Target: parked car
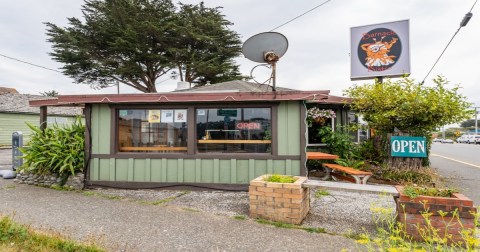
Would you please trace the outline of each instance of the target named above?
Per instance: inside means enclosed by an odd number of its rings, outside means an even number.
[[[442,142],[443,139],[441,138],[437,138],[433,139],[433,142]]]
[[[445,143],[452,144],[455,142],[451,139],[443,139],[442,138],[441,143]]]
[[[480,135],[476,135],[478,136],[472,136],[470,139],[469,137],[468,143],[471,144],[480,144]]]
[[[475,142],[475,144],[480,144],[480,135],[476,135],[478,136],[475,136],[474,140]]]

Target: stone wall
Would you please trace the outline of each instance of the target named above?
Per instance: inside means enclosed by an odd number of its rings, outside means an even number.
[[[18,173],[14,181],[15,182],[20,184],[24,184],[40,186],[48,187],[55,186],[62,186],[62,178],[59,177],[58,174],[52,174],[42,175],[29,173],[21,171],[23,172]],[[84,173],[78,173],[74,176],[70,176],[63,186],[70,189],[81,190],[84,188]]]
[[[293,183],[277,183],[264,181],[264,177],[269,175],[264,175],[252,180],[249,187],[250,207],[250,217],[255,218],[259,218],[293,224],[301,224],[308,213],[310,208],[309,188],[302,188],[302,184],[308,179],[305,177],[294,176],[298,179]]]
[[[397,207],[397,221],[404,224],[406,229],[407,234],[411,235],[414,240],[422,241],[423,239],[419,229],[429,229],[429,225],[422,214],[428,211],[431,215],[428,219],[431,227],[438,229],[438,234],[444,239],[445,230],[450,237],[447,242],[464,242],[460,231],[465,230],[469,230],[473,231],[475,227],[474,220],[474,214],[478,211],[473,205],[473,201],[461,194],[455,193],[452,198],[421,196],[412,199],[402,193],[403,187],[397,185],[397,189],[400,193],[400,197],[396,199]],[[448,213],[443,217],[440,215],[439,210]],[[458,216],[454,215],[455,211]]]

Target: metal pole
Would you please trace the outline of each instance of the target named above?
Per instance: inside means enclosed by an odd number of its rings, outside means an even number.
[[[475,134],[476,136],[478,131],[476,130],[478,129],[477,116],[478,112],[477,114],[478,111],[476,110],[480,107],[475,107]]]
[[[273,62],[272,65],[272,85],[273,83],[272,91],[274,91],[275,93],[276,89],[276,62]]]

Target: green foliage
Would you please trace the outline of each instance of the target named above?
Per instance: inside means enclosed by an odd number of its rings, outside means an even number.
[[[462,120],[467,119],[472,115],[472,111],[468,108],[472,105],[466,101],[466,97],[459,94],[459,85],[449,89],[447,87],[448,81],[440,76],[433,80],[435,85],[432,87],[419,83],[415,83],[413,79],[403,78],[393,82],[392,80],[388,79],[383,83],[378,82],[364,85],[356,85],[346,90],[346,94],[353,98],[352,109],[363,115],[364,120],[368,122],[369,126],[379,131],[391,133],[396,129],[409,134],[425,136],[427,133],[432,132],[443,125],[456,123]]]
[[[365,169],[373,173],[373,178],[380,179],[403,185],[413,184],[429,186],[433,185],[436,177],[437,176],[434,171],[430,168],[411,168],[397,169],[392,167],[372,165]]]
[[[475,126],[475,120],[473,119],[469,119],[464,121],[463,120],[460,124],[460,127],[465,128],[470,128]]]
[[[50,91],[41,92],[39,93],[43,96],[51,97],[55,97],[59,95],[59,93],[58,92],[54,90],[50,90]]]
[[[421,187],[409,185],[404,187],[403,192],[404,194],[413,199],[419,196],[424,196],[445,197],[452,197],[452,194],[458,192],[458,190],[450,188],[445,188],[425,187]]]
[[[39,128],[26,123],[32,131],[31,139],[28,145],[30,147],[21,148],[25,162],[21,169],[25,170],[31,173],[40,174],[49,174],[58,173],[62,178],[66,178],[71,174],[78,172],[82,172],[84,167],[84,136],[85,128],[78,117],[75,122],[69,126],[62,126],[55,125],[48,127],[42,132]]]
[[[323,190],[324,189],[320,190],[317,190],[315,193],[315,198],[320,198],[325,196],[329,196],[330,194],[327,190]]]
[[[327,146],[331,153],[338,155],[341,158],[348,159],[354,155],[355,147],[354,143],[352,141],[352,137],[347,133],[345,129],[342,128],[336,131],[332,131],[331,127],[321,127],[319,131],[319,136],[321,136],[322,140]]]
[[[244,215],[236,215],[232,217],[235,219],[238,220],[246,220],[246,216]]]
[[[93,88],[104,88],[118,82],[145,92],[156,92],[155,84],[159,77],[169,73],[174,68],[182,81],[202,83],[223,81],[241,78],[233,59],[240,54],[241,41],[238,34],[227,27],[232,24],[226,20],[217,8],[207,8],[201,3],[197,5],[180,4],[180,8],[176,8],[171,0],[140,0],[136,1],[122,0],[115,1],[95,0],[86,0],[82,8],[84,21],[74,17],[68,18],[68,27],[61,27],[51,23],[46,23],[48,40],[52,45],[53,51],[50,55],[57,61],[63,63],[63,73],[73,78],[76,83],[90,84]]]
[[[292,176],[284,175],[274,174],[265,178],[265,181],[268,182],[286,183],[294,183],[297,179]]]
[[[79,244],[73,241],[67,240],[59,235],[50,235],[39,233],[25,226],[16,223],[7,217],[2,217],[0,220],[0,250],[5,251],[62,251],[90,252],[101,251],[105,251],[93,245],[87,245]]]

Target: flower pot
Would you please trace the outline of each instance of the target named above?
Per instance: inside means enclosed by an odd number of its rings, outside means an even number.
[[[309,188],[302,188],[302,183],[306,181],[306,177],[293,176],[298,179],[293,183],[286,183],[268,182],[264,180],[270,175],[263,175],[252,180],[249,187],[250,203],[250,218],[262,218],[267,220],[276,221],[293,224],[300,224],[309,212],[310,207],[309,192]]]
[[[475,227],[474,218],[477,210],[473,205],[473,201],[464,195],[459,193],[455,193],[450,197],[419,196],[413,199],[404,194],[402,186],[397,186],[400,196],[396,198],[397,214],[397,221],[403,223],[406,233],[411,236],[414,240],[421,241],[425,241],[425,236],[424,231],[429,230],[436,229],[437,233],[440,238],[446,238],[448,243],[457,242],[463,243],[464,239],[461,233],[462,231],[474,231]],[[425,213],[429,213],[427,218]]]

